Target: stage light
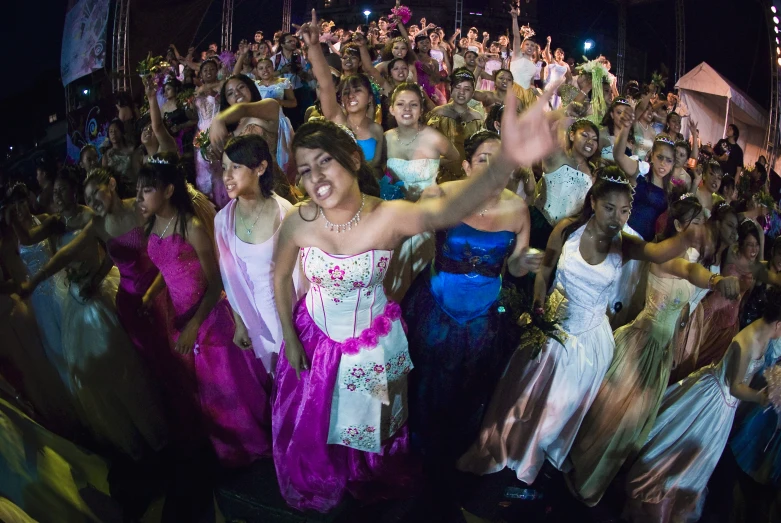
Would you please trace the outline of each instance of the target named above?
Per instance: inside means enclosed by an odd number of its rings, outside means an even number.
[[[775,6],[771,6],[771,8],[770,8],[772,13],[775,14],[777,11]]]
[[[780,55],[781,55],[781,47],[777,47],[777,54]]]
[[[779,32],[779,30],[777,26],[774,27],[774,31],[777,35]]]
[[[85,89],[82,91],[83,95],[87,96],[89,93],[89,89]]]
[[[371,12],[370,10],[364,10],[363,13],[366,19],[366,23],[368,26],[368,19]]]
[[[777,45],[781,44],[781,40],[780,42],[778,36],[777,38],[776,36],[775,41]]]
[[[584,51],[587,52],[591,50],[595,47],[595,45],[594,41],[589,39],[584,42]]]
[[[779,18],[776,16],[774,16],[773,19],[774,24],[779,24]]]
[[[9,150],[12,151],[13,151],[13,146],[9,146]]]

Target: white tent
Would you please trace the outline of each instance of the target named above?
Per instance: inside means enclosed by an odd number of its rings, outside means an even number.
[[[740,137],[738,142],[744,152],[744,165],[753,165],[760,155],[765,154],[765,143],[768,116],[764,109],[704,61],[678,80],[675,87],[679,90],[680,99],[690,118],[683,118],[683,135],[688,136],[688,120],[695,121],[700,132],[700,139],[703,144],[710,143],[714,144],[726,135],[726,129],[729,124],[735,124],[739,129]]]

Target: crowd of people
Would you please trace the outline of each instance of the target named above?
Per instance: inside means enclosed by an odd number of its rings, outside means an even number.
[[[560,470],[574,499],[592,507],[619,481],[626,494],[624,517],[631,522],[697,521],[702,512],[709,481],[719,461],[730,453],[738,465],[739,485],[781,485],[781,440],[776,433],[779,391],[762,380],[781,356],[781,221],[776,213],[779,179],[764,159],[745,167],[736,125],[715,145],[702,143],[683,103],[660,84],[628,82],[621,93],[605,56],[576,66],[550,38],[536,40],[532,28],[518,26],[519,8],[509,9],[509,34],[491,35],[474,28],[449,36],[433,22],[409,26],[411,12],[398,4],[386,19],[353,30],[316,19],[266,41],[261,31],[232,50],[179,53],[173,45],[144,79],[144,104],[121,92],[105,146],[83,148],[77,166],[40,159],[36,184],[5,181],[0,219],[0,389],[33,419],[46,441],[84,481],[115,463],[161,462],[199,485],[183,495],[191,515],[212,502],[207,474],[194,472],[213,457],[222,468],[241,468],[263,459],[273,460],[282,497],[292,509],[329,512],[350,495],[362,502],[418,496],[429,499],[427,521],[458,521],[470,507],[468,481],[509,469],[532,490],[543,466]],[[772,499],[736,507],[747,521],[780,509]],[[52,493],[21,508],[59,513],[65,502]],[[170,521],[197,521],[180,507],[169,512]],[[17,470],[21,490],[32,476]]]

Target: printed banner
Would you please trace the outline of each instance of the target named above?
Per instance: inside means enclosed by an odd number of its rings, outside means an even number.
[[[67,151],[67,163],[78,163],[80,151],[85,145],[94,145],[99,153],[102,157],[102,148],[107,140],[109,123],[116,113],[116,109],[112,102],[107,100],[102,100],[92,105],[87,105],[68,114]]]
[[[67,12],[64,27],[61,60],[61,72],[63,85],[67,85],[73,81],[96,70],[104,67],[106,55],[106,34],[110,0],[80,0]]]

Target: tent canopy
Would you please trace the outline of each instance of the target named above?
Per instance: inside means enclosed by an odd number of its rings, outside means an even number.
[[[701,141],[714,143],[725,136],[727,124],[736,124],[740,131],[739,145],[744,149],[744,165],[752,165],[764,151],[768,117],[766,111],[747,95],[704,61],[679,79],[675,87],[680,90],[680,98],[690,117],[684,120],[684,135],[688,134],[688,120],[696,122],[700,133]]]

